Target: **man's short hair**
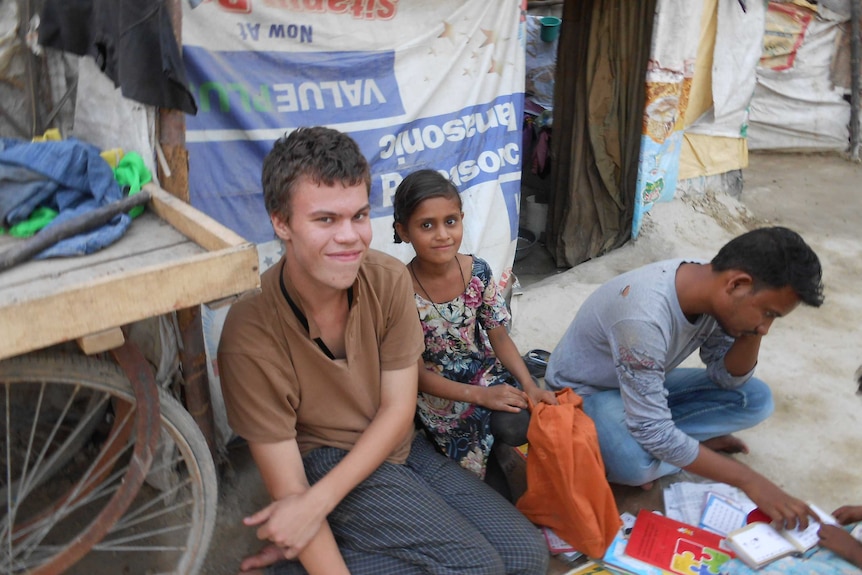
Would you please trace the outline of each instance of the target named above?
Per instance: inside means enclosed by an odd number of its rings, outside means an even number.
[[[370,168],[357,143],[347,134],[325,127],[302,127],[277,140],[264,160],[261,180],[267,214],[278,214],[287,219],[290,214],[290,202],[293,191],[301,178],[308,178],[311,182],[328,186],[340,183],[348,187],[365,183],[366,190],[370,192]]]
[[[822,270],[818,257],[797,233],[785,227],[767,227],[754,230],[738,236],[723,246],[711,262],[714,271],[737,270],[742,271],[753,277],[755,290],[763,288],[779,289],[790,286],[803,303],[818,308],[823,302]]]

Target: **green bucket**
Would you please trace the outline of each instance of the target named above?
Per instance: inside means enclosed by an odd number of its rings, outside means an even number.
[[[540,19],[541,29],[540,36],[542,41],[547,42],[553,42],[558,38],[562,21],[560,18],[552,16],[545,16]]]

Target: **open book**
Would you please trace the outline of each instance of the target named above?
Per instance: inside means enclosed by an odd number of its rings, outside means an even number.
[[[816,546],[819,540],[818,531],[822,523],[837,524],[836,520],[829,514],[809,502],[809,506],[817,515],[816,520],[810,521],[808,527],[803,530],[796,528],[791,530],[783,529],[777,529],[768,523],[760,522],[751,523],[728,534],[726,543],[745,564],[754,569],[758,569],[771,562],[785,556],[804,553]]]

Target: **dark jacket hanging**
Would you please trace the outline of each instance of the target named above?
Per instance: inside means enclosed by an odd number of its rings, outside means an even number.
[[[100,68],[119,87],[125,97],[149,105],[180,110],[195,115],[198,107],[188,86],[183,60],[174,35],[169,12],[163,0],[46,0],[40,17],[39,40],[41,45],[80,55],[93,57]]]

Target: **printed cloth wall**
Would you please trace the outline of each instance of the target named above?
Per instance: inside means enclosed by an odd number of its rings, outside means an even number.
[[[713,185],[711,177],[748,167],[747,139],[749,108],[756,81],[756,68],[762,52],[764,24],[766,8],[762,2],[746,2],[745,11],[737,0],[704,0],[701,21],[701,31],[693,80],[685,116],[685,126],[680,163],[678,192],[682,187],[694,190]]]
[[[462,251],[488,259],[500,283],[507,283],[517,240],[525,66],[524,43],[525,0],[412,0],[209,0],[192,10],[184,4],[183,27],[184,57],[192,90],[199,104],[198,115],[186,119],[191,204],[257,244],[270,241],[275,237],[263,205],[260,177],[262,161],[275,139],[302,125],[325,125],[350,133],[372,164],[371,200],[374,247],[407,261],[414,255],[410,246],[393,244],[391,199],[397,184],[414,169],[431,168],[445,172],[462,193],[466,221]]]
[[[521,0],[410,0],[208,0],[191,10],[184,2],[183,51],[187,72],[198,106],[198,115],[186,118],[186,146],[189,152],[189,181],[191,204],[257,244],[262,272],[278,260],[282,252],[264,208],[260,180],[262,161],[276,139],[302,125],[325,125],[348,133],[356,140],[371,164],[372,246],[407,261],[414,255],[410,245],[393,243],[391,197],[402,178],[418,168],[442,169],[461,191],[465,216],[465,230],[461,251],[486,258],[501,285],[509,283],[517,239],[525,72],[525,2]],[[208,358],[208,375],[219,444],[224,444],[234,435],[226,420],[215,355],[227,309],[203,309],[202,318]]]
[[[646,97],[632,228],[632,238],[637,237],[644,216],[656,201],[672,199],[678,179],[685,112],[692,81],[700,33],[702,2],[683,2],[676,0],[658,0],[653,31],[651,53],[646,79]]]
[[[749,145],[751,149],[846,151],[849,141],[850,105],[844,96],[850,94],[849,23],[849,6],[845,7],[847,13],[833,12],[824,5],[797,0],[791,3],[768,2],[761,57],[756,73],[757,82],[751,103]]]

